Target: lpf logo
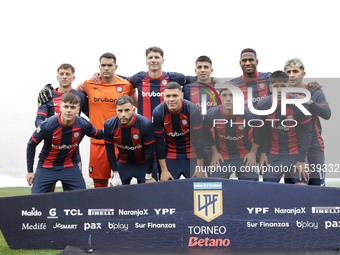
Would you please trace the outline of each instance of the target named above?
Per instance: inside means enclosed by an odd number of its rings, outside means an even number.
[[[222,187],[222,182],[194,182],[194,211],[195,215],[199,217],[208,222],[212,221],[219,216],[223,214],[223,210]]]

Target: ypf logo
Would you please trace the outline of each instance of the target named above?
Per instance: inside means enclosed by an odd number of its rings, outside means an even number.
[[[222,182],[194,182],[194,211],[195,215],[199,217],[208,222],[212,221],[219,216],[223,214],[223,210],[222,187]]]

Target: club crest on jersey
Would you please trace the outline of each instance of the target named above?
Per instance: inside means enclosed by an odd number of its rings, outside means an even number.
[[[262,89],[266,86],[265,85],[264,83],[260,83],[259,86],[260,89]]]
[[[187,124],[187,120],[185,119],[183,119],[182,122],[183,125],[186,125]]]
[[[223,214],[223,207],[222,186],[222,182],[194,182],[194,214],[199,217],[208,222],[213,220]]]
[[[119,86],[117,86],[116,89],[118,93],[121,93],[123,91],[123,87]]]
[[[74,136],[76,139],[79,135],[79,133],[77,131],[75,134],[74,132]]]
[[[162,84],[165,85],[167,85],[168,81],[167,83],[167,80],[162,80]]]
[[[134,134],[133,137],[136,141],[139,137],[138,134]]]
[[[243,125],[239,125],[238,128],[239,130],[243,130],[244,128],[244,126]]]
[[[287,119],[293,119],[293,116],[291,115],[287,115]]]

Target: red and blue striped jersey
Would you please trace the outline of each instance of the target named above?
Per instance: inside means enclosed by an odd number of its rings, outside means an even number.
[[[81,117],[77,116],[71,125],[64,125],[60,119],[60,114],[49,118],[38,126],[28,143],[27,148],[27,166],[28,172],[33,172],[33,167],[35,152],[35,148],[40,142],[44,140],[44,145],[40,153],[39,158],[38,167],[49,168],[53,170],[58,170],[63,169],[66,167],[76,166],[78,162],[78,156],[79,150],[77,149],[81,141],[85,135],[99,139],[103,139],[103,130],[98,130],[87,120]]]
[[[171,112],[168,108],[165,102],[162,103],[155,108],[152,115],[156,139],[156,151],[158,159],[170,158],[171,159],[185,159],[194,158],[203,159],[203,153],[204,142],[203,137],[203,128],[202,117],[199,108],[194,104],[184,99],[182,102],[181,108],[176,112]],[[164,137],[165,139],[165,145],[164,142]]]
[[[325,145],[324,147],[324,142],[321,136],[322,130],[321,124],[319,118],[320,117],[327,120],[331,117],[331,111],[328,103],[322,90],[320,89],[317,89],[310,91],[311,95],[311,99],[313,102],[309,107],[310,111],[312,114],[312,137],[310,147],[312,149],[324,151]],[[305,85],[305,88],[308,89],[308,85]],[[293,93],[296,94],[303,95],[305,94]]]
[[[184,99],[186,99],[192,102],[201,109],[201,107],[202,95],[206,95],[206,100],[207,111],[211,108],[216,107],[214,106],[220,105],[219,99],[217,97],[216,93],[217,93],[214,87],[216,85],[212,82],[208,83],[205,83],[196,82],[183,86],[182,90],[184,95]]]
[[[38,107],[35,125],[37,128],[45,119],[55,115],[57,115],[61,113],[60,111],[61,97],[64,93],[62,93],[58,92],[58,88],[57,88],[52,91],[52,99],[51,99],[45,104],[43,104]],[[82,110],[86,115],[88,112],[88,106],[87,99],[86,95],[82,92],[73,89],[69,92],[71,92],[79,96],[81,100],[80,103],[80,107],[79,116]]]
[[[281,108],[279,105],[273,113],[267,116],[261,116],[265,124],[257,132],[254,142],[257,144],[261,144],[262,140],[267,138],[267,153],[277,155],[292,155],[299,154],[298,159],[299,161],[304,162],[306,157],[311,140],[311,116],[305,115],[295,105],[289,104],[286,107],[286,115],[281,115]],[[272,104],[272,95],[258,102],[257,107],[258,110],[267,110],[271,108]],[[295,97],[291,94],[287,94],[287,99]],[[308,106],[304,107],[309,110]]]
[[[250,126],[261,126],[261,118],[255,114],[251,113],[247,106],[244,110],[244,115],[227,115],[223,113],[222,105],[209,110],[203,122],[204,126],[204,136],[209,147],[215,145],[222,156],[224,160],[237,159],[244,158],[249,152],[253,142],[254,128]],[[215,138],[215,142],[211,131],[212,126],[214,128]]]
[[[183,86],[186,82],[186,76],[180,73],[172,72],[162,72],[161,76],[157,78],[151,78],[147,72],[142,71],[134,75],[128,79],[132,85],[138,89],[138,114],[139,114],[148,118],[151,120],[152,112],[154,108],[164,101],[164,87],[170,82],[176,82]]]
[[[134,114],[132,123],[127,126],[121,125],[117,115],[116,116],[105,121],[104,126],[104,138],[109,162],[113,171],[117,171],[116,157],[114,151],[114,143],[118,148],[119,153],[118,156],[118,161],[123,163],[146,164],[151,173],[154,156],[154,148],[155,136],[151,120],[143,116]]]
[[[272,74],[270,72],[266,73],[258,72],[258,74],[256,78],[252,79],[244,79],[243,75],[232,80],[230,81],[234,82],[239,85],[239,87],[242,91],[244,95],[244,97],[245,103],[244,101],[245,106],[248,106],[248,88],[250,87],[252,88],[253,96],[253,104],[255,108],[257,103],[258,102],[262,99],[272,94],[270,91],[269,86],[270,82],[268,77]]]

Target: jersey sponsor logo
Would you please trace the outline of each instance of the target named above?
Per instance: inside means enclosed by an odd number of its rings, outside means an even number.
[[[206,102],[206,106],[209,106],[210,108],[210,106],[214,107],[218,105],[214,103],[216,102],[208,102],[210,101]],[[196,106],[201,107],[202,107],[202,104],[200,103],[196,103]]]
[[[116,230],[127,231],[129,227],[129,225],[127,224],[120,223],[108,222],[108,228],[112,230]]]
[[[72,145],[64,145],[66,144],[60,145],[56,145],[52,144],[50,145],[54,148],[61,149],[70,149],[78,146],[78,143],[76,143]]]
[[[92,216],[95,215],[100,215],[105,216],[110,215],[114,215],[114,209],[88,209],[88,215]]]
[[[103,98],[98,98],[94,97],[94,102],[98,102],[109,103],[115,103],[116,101],[116,99],[108,98],[107,97]]]
[[[208,222],[213,220],[223,214],[223,205],[222,186],[222,182],[194,182],[194,214],[199,217]]]
[[[117,92],[120,93],[123,91],[123,87],[119,86],[117,87],[116,88]]]
[[[242,135],[237,137],[229,136],[231,135],[226,136],[222,135],[223,134],[218,133],[219,137],[220,137],[226,140],[237,141],[244,138],[244,135]]]
[[[78,224],[68,224],[56,223],[54,227],[53,225],[53,229],[77,229]]]
[[[46,223],[37,223],[33,224],[25,223],[27,224],[23,223],[22,224],[22,230],[46,230]]]
[[[190,129],[188,129],[184,132],[177,133],[179,132],[176,131],[171,133],[165,132],[168,136],[177,137],[183,136],[189,133],[190,131]]]
[[[124,145],[124,146],[120,144],[117,144],[116,142],[117,147],[120,148],[127,150],[135,150],[143,148],[144,147],[140,144],[139,144],[136,146],[130,146]]]
[[[35,209],[35,207],[31,207],[33,208],[29,211],[27,210],[22,210],[22,216],[31,216],[35,217],[38,216],[42,216],[42,212]]]
[[[162,97],[164,96],[164,92],[161,92],[163,93],[153,91],[151,92],[143,92],[142,90],[142,96],[145,97]]]
[[[134,134],[133,137],[136,141],[139,137],[138,134]]]

